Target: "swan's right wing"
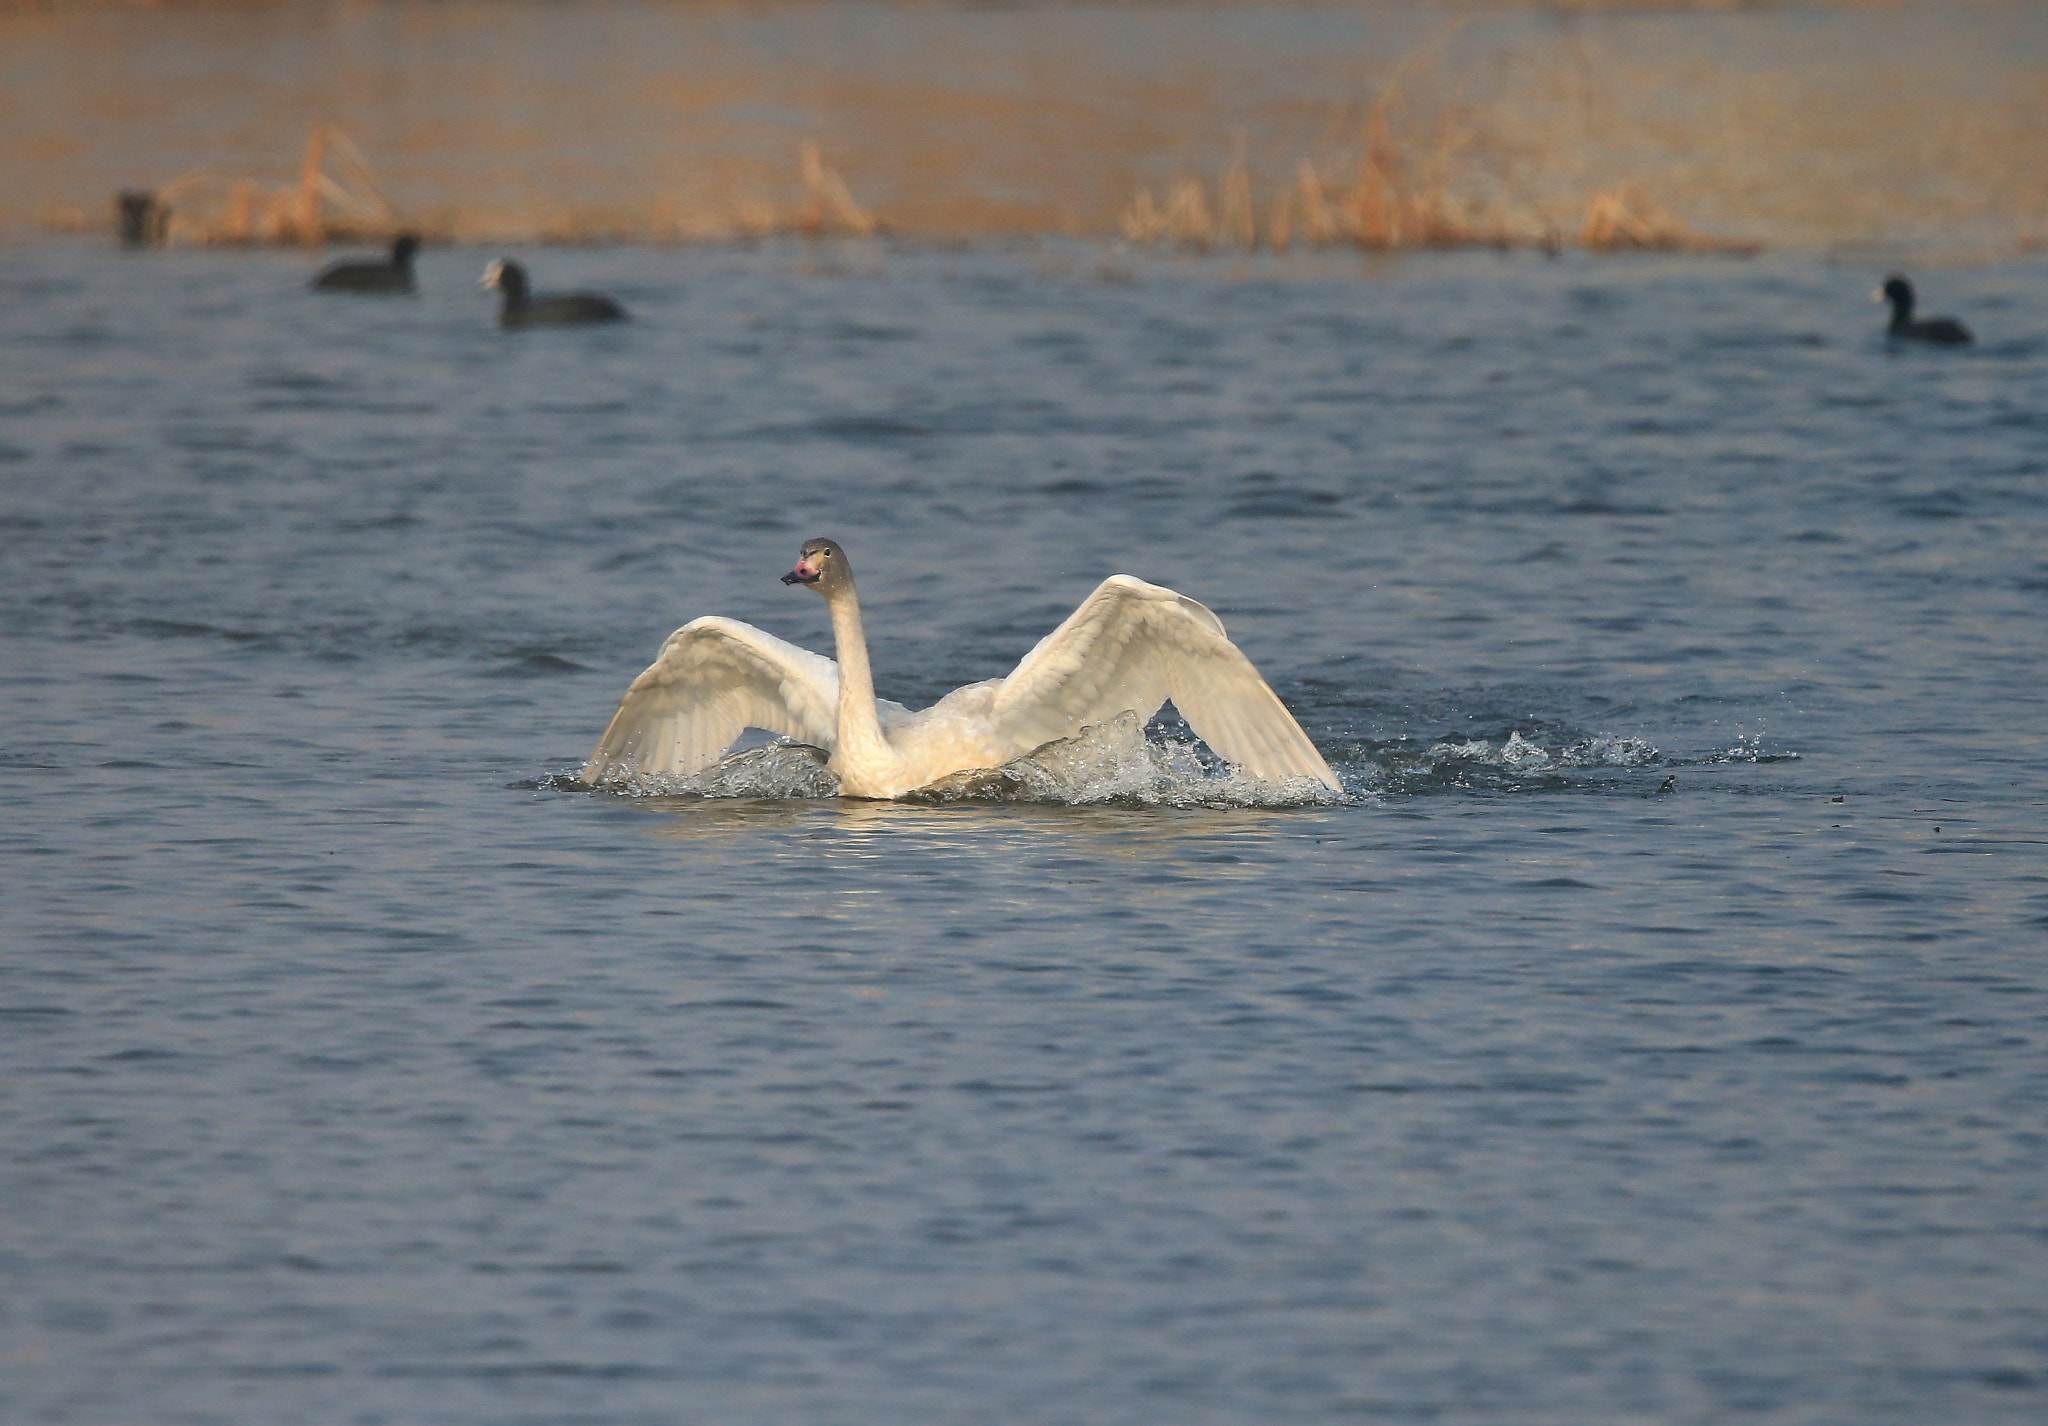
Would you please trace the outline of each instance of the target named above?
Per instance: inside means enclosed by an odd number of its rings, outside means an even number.
[[[1129,711],[1148,720],[1168,698],[1216,753],[1264,780],[1307,777],[1338,791],[1342,785],[1299,725],[1208,608],[1172,590],[1118,574],[1104,581],[1081,606],[1024,658],[995,694],[990,717],[995,729],[1023,752]]]
[[[622,780],[635,774],[691,774],[715,762],[746,727],[760,728],[830,750],[835,739],[838,678],[836,663],[740,621],[713,616],[696,619],[669,636],[656,661],[634,680],[579,778],[589,784]]]

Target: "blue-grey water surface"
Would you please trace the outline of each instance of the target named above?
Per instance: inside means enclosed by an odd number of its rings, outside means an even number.
[[[1867,269],[1790,255],[1746,262],[1485,255],[1186,261],[1056,245],[951,251],[884,245],[530,251],[537,285],[607,290],[636,314],[619,328],[501,333],[473,284],[490,252],[428,251],[418,300],[316,298],[296,254],[110,250],[54,240],[0,251],[0,1420],[45,1423],[987,1423],[2034,1423],[2048,1416],[2048,832],[2041,638],[2048,607],[2048,261],[1920,273],[1924,305],[1977,327],[1972,350],[1888,350]],[[813,534],[843,539],[858,566],[882,692],[916,704],[1007,667],[1108,572],[1129,571],[1210,603],[1348,783],[1341,807],[1237,807],[1198,778],[1092,805],[599,796],[563,789],[633,675],[686,617],[721,612],[829,650],[821,601],[776,579]]]

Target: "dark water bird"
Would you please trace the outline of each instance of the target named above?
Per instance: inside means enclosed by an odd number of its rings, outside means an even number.
[[[389,259],[384,261],[346,261],[333,264],[316,275],[311,284],[315,290],[364,294],[412,294],[415,290],[413,259],[420,245],[417,235],[405,232],[394,240]]]
[[[499,321],[503,327],[580,324],[623,320],[628,315],[616,301],[598,294],[582,293],[533,295],[524,268],[515,261],[495,259],[487,266],[480,283],[482,289],[499,289],[503,298]]]
[[[1973,342],[1971,331],[1959,321],[1949,317],[1914,319],[1915,291],[1910,281],[1901,275],[1891,275],[1873,299],[1891,303],[1892,315],[1887,328],[1887,335],[1893,338],[1947,345],[1965,344]]]

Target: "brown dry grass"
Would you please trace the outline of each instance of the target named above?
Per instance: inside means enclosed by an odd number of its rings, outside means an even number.
[[[1718,239],[1691,231],[1630,183],[1595,196],[1578,240],[1583,247],[1596,252],[1640,251],[1645,250],[1713,253],[1754,254],[1761,245],[1740,240]]]
[[[1366,106],[1353,143],[1355,161],[1296,159],[1293,182],[1270,193],[1263,230],[1254,213],[1253,186],[1240,137],[1234,159],[1220,178],[1213,212],[1201,179],[1175,180],[1163,204],[1141,185],[1118,221],[1125,239],[1140,245],[1170,245],[1191,251],[1285,250],[1297,242],[1312,249],[1349,245],[1373,252],[1481,247],[1559,250],[1567,240],[1558,223],[1534,201],[1513,202],[1518,147],[1510,138],[1488,131],[1456,102],[1418,115],[1407,93],[1467,23],[1459,19],[1397,64]],[[1755,252],[1757,244],[1708,237],[1685,226],[1631,183],[1595,194],[1576,239],[1588,251]]]
[[[393,206],[379,186],[363,153],[334,125],[320,124],[310,129],[296,182],[269,187],[248,178],[225,179],[205,170],[193,170],[171,180],[154,194],[160,209],[169,212],[162,236],[166,242],[206,244],[309,244],[391,237],[401,228]]]
[[[1564,239],[1553,223],[1516,217],[1500,203],[1460,196],[1457,159],[1471,138],[1448,123],[1418,157],[1398,140],[1389,117],[1393,99],[1385,93],[1369,108],[1360,157],[1348,180],[1327,175],[1311,158],[1297,160],[1293,181],[1269,195],[1262,224],[1242,137],[1212,194],[1200,178],[1180,178],[1158,199],[1141,186],[1118,220],[1123,237],[1138,245],[1169,245],[1195,252],[1352,246],[1376,252],[1470,247],[1559,249]],[[201,169],[182,174],[157,191],[159,241],[200,245],[301,244],[385,240],[404,229],[433,231],[431,225],[405,221],[384,192],[363,152],[334,124],[318,124],[310,130],[295,182],[269,186],[248,178],[226,179]],[[538,230],[547,241],[570,243],[615,239],[725,240],[776,235],[869,236],[885,229],[882,219],[859,202],[813,140],[799,145],[797,189],[777,199],[739,190],[664,213],[651,233],[645,220],[629,214],[557,213],[541,219]],[[1575,240],[1588,251],[1754,252],[1757,245],[1707,237],[1686,227],[1634,185],[1624,184],[1595,196]]]
[[[404,217],[386,195],[365,155],[338,126],[320,123],[310,130],[295,182],[271,185],[249,178],[227,178],[206,170],[187,171],[154,191],[153,238],[162,243],[201,245],[309,245],[386,240],[405,230],[440,238],[479,236]],[[610,240],[724,240],[790,233],[811,236],[870,236],[885,229],[880,219],[856,200],[846,180],[826,162],[816,141],[800,144],[795,189],[766,199],[740,185],[708,202],[669,206],[652,221],[639,212],[545,211],[533,224],[541,240],[568,244]]]
[[[1141,186],[1120,217],[1120,230],[1128,241],[1143,246],[1171,245],[1190,252],[1286,250],[1297,243],[1308,248],[1351,246],[1374,252],[1469,248],[1560,250],[1567,240],[1554,224],[1520,222],[1498,207],[1462,200],[1446,180],[1404,183],[1399,168],[1369,155],[1347,187],[1328,182],[1311,159],[1299,159],[1294,182],[1270,198],[1262,234],[1255,216],[1250,175],[1241,158],[1224,172],[1213,212],[1204,184],[1191,178],[1175,182],[1163,204]],[[1653,251],[1748,255],[1761,250],[1757,242],[1713,237],[1688,228],[1631,183],[1596,195],[1576,236],[1577,245],[1594,252]]]

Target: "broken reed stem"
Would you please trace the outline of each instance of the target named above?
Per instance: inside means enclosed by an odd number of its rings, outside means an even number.
[[[1337,241],[1340,230],[1325,198],[1322,184],[1313,164],[1308,159],[1301,159],[1297,171],[1297,187],[1303,211],[1303,224],[1307,239],[1312,245],[1321,246]]]
[[[824,165],[818,143],[807,139],[800,147],[800,168],[807,199],[796,225],[798,230],[815,236],[830,232],[866,236],[875,233],[878,225],[873,214],[859,207],[844,182],[836,172]]]
[[[1245,153],[1245,140],[1241,134],[1236,141],[1234,157],[1220,184],[1217,238],[1219,244],[1249,250],[1256,246],[1256,221],[1253,209],[1250,178]]]
[[[1595,196],[1579,238],[1581,245],[1594,252],[1612,252],[1638,250],[1749,253],[1759,250],[1756,244],[1710,238],[1691,232],[1633,184],[1627,184]]]
[[[165,218],[157,241],[205,244],[294,243],[316,244],[339,239],[389,238],[401,228],[395,207],[376,184],[367,160],[345,134],[330,124],[312,126],[294,183],[269,189],[249,178],[226,180],[204,169],[181,174],[151,196]],[[329,174],[330,163],[343,170],[345,181]]]
[[[326,125],[315,125],[310,132],[302,162],[295,224],[301,239],[310,239],[318,231],[321,193],[322,170],[328,129]]]

